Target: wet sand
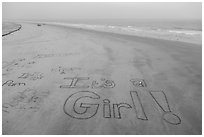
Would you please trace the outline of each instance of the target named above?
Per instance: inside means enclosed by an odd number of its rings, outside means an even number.
[[[37,24],[21,23],[22,27],[20,30],[6,36],[2,37],[2,110],[2,130],[3,134],[108,134],[202,134],[202,50],[201,45],[157,39],[123,35],[117,34],[52,25],[45,24],[38,27]]]

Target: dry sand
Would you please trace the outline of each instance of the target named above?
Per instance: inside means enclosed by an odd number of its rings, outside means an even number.
[[[202,51],[201,45],[148,38],[115,34],[103,32],[98,32],[61,26],[47,25],[37,26],[37,24],[21,23],[22,27],[21,29],[2,38],[3,61],[2,68],[2,96],[3,134],[202,134]]]

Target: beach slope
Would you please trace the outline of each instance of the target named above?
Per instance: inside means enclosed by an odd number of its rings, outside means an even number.
[[[2,127],[3,134],[96,134],[202,134],[202,50],[201,45],[150,38],[132,36],[87,30],[80,28],[74,28],[56,25],[29,23],[16,23],[22,26],[20,30],[2,37]]]

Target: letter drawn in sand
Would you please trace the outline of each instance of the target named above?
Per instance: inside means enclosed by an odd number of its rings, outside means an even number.
[[[42,79],[43,78],[43,74],[39,72],[36,72],[32,73],[22,73],[22,75],[17,78],[26,79],[33,80]]]
[[[119,104],[113,104],[113,110],[114,118],[121,119],[121,110],[119,109],[124,108],[129,108],[127,109],[132,108],[129,104],[125,103],[121,103]]]
[[[181,119],[176,114],[172,113],[170,107],[166,96],[164,92],[162,91],[151,91],[149,92],[152,97],[159,107],[164,113],[163,114],[163,118],[166,122],[170,124],[177,125],[181,123]]]
[[[69,68],[60,66],[56,68],[52,68],[51,71],[54,72],[59,72],[59,74],[63,74],[72,73],[76,71],[80,71],[81,69],[82,68],[74,67]]]
[[[100,83],[99,84],[96,80],[92,82],[92,88],[114,88],[115,86],[115,84],[113,80],[108,80],[104,78],[101,79],[102,82]]]
[[[106,118],[111,118],[111,113],[110,100],[106,99],[104,99],[103,102],[104,103],[103,106],[103,117]]]
[[[12,80],[8,80],[1,85],[4,86],[4,85],[11,86],[21,86],[21,85],[25,86],[26,84],[25,83],[17,82],[16,83]]]
[[[28,78],[29,74],[27,73],[22,73],[22,75],[17,78],[23,78],[24,79]]]
[[[110,80],[102,79],[104,82],[103,87],[106,88],[111,88],[115,87],[115,85],[114,81]]]
[[[68,85],[61,85],[60,88],[89,88],[89,86],[84,84],[82,85],[76,84],[80,82],[79,81],[87,80],[90,78],[88,77],[67,77],[63,79],[71,80],[71,83]]]
[[[137,91],[130,91],[130,94],[133,104],[136,114],[137,118],[143,120],[148,120],[148,119],[145,113],[144,109],[142,105],[142,103]]]
[[[147,85],[144,79],[134,78],[136,79],[132,79],[130,80],[135,87],[147,87]]]
[[[97,103],[97,102],[100,98],[101,97],[97,94],[93,92],[89,91],[80,91],[78,92],[73,94],[68,97],[65,102],[63,107],[64,113],[68,115],[73,118],[78,119],[88,119],[94,116],[97,112],[99,107],[99,103]],[[94,100],[96,103],[93,103]]]

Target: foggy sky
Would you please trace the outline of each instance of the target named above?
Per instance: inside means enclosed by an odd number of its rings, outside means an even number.
[[[112,18],[133,18],[156,19],[202,19],[202,3],[115,3],[75,3],[31,3],[32,2],[26,3],[10,3],[12,2],[7,3],[3,2],[2,7],[2,18],[5,19],[63,19],[79,19]]]

